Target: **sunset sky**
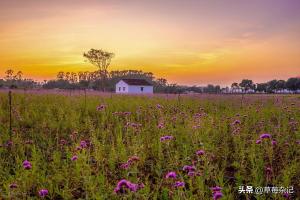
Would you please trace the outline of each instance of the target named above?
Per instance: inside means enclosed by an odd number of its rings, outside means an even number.
[[[300,75],[300,0],[294,0],[50,0],[0,0],[0,77],[4,76],[5,69],[11,68],[16,71],[22,70],[25,76],[40,80],[55,78],[58,71],[92,71],[98,69],[84,61],[82,54],[92,48],[107,50],[116,54],[111,64],[110,70],[136,69],[153,72],[158,77],[163,77],[172,83],[195,85],[215,84],[228,85],[243,78],[249,78],[257,82],[261,82],[276,78],[281,79]]]

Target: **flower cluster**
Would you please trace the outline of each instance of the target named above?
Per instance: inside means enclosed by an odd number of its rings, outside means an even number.
[[[19,186],[15,183],[13,183],[9,185],[10,189],[14,189],[18,187]]]
[[[23,163],[23,168],[27,170],[31,169],[32,167],[31,163],[27,160],[26,159]]]
[[[87,147],[91,144],[89,142],[85,140],[81,140],[79,146],[76,147],[76,151],[77,149],[78,151],[84,149],[89,148]]]
[[[199,172],[196,172],[196,167],[194,166],[185,165],[183,168],[183,172],[184,171],[188,173],[188,176],[192,177],[197,175],[201,175],[200,174]]]
[[[98,106],[97,107],[97,111],[101,111],[105,109],[106,107],[106,105],[102,104]]]
[[[165,177],[167,179],[176,179],[177,175],[176,172],[172,171],[170,172],[168,172]]]
[[[142,125],[142,124],[131,122],[127,122],[125,126],[125,127],[129,128],[127,127],[133,127],[131,128],[137,129],[141,127]]]
[[[267,139],[271,138],[271,135],[267,133],[262,134],[260,135],[260,139],[256,140],[256,144],[260,144],[261,143],[263,139]],[[274,140],[272,142],[273,146],[275,144],[277,144],[273,142]]]
[[[116,188],[114,190],[115,193],[124,193],[127,188],[129,191],[134,192],[138,191],[140,189],[144,188],[144,185],[142,184],[138,184],[132,183],[129,181],[125,179],[120,180],[117,184]]]
[[[129,158],[125,164],[124,162],[121,166],[121,168],[126,169],[127,169],[135,162],[139,161],[139,157],[137,156],[133,156]]]
[[[169,172],[165,175],[166,180],[167,179],[176,179],[177,177],[177,176],[176,172],[172,171],[171,171]],[[181,181],[176,181],[173,186],[176,188],[180,188],[185,187],[185,183]]]
[[[49,192],[48,191],[47,189],[41,189],[39,192],[39,196],[42,197],[43,197],[47,196]]]
[[[74,161],[75,161],[79,158],[77,157],[79,156],[76,155],[72,156],[71,160]]]
[[[217,200],[223,197],[222,191],[221,193],[222,188],[218,186],[214,186],[216,187],[212,187],[211,189],[213,193],[213,199],[216,200]]]
[[[161,142],[171,140],[175,138],[172,136],[162,136],[160,139]]]

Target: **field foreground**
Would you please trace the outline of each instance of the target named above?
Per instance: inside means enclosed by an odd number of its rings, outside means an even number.
[[[245,95],[244,97],[231,95],[169,96],[128,96],[106,95],[102,96],[92,95],[51,94],[13,93],[12,110],[12,132],[9,131],[9,107],[7,95],[3,91],[0,95],[0,199],[163,199],[295,199],[300,196],[300,96]],[[260,187],[265,190],[260,194],[255,189]],[[276,187],[278,191],[271,191]],[[269,193],[265,188],[270,188]]]

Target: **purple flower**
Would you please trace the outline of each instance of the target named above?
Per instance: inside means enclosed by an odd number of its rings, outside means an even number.
[[[289,199],[289,195],[290,196],[288,192],[284,192],[286,193],[283,193],[283,197],[287,199]]]
[[[132,183],[129,181],[125,179],[123,179],[119,181],[115,189],[114,190],[115,193],[121,192],[122,188],[126,188],[133,192],[135,192],[139,189],[143,188],[145,186],[142,184],[136,184]]]
[[[240,120],[236,120],[232,123],[235,124],[241,124],[241,121]]]
[[[262,142],[259,138],[257,141],[256,139],[256,144],[260,144]]]
[[[185,183],[180,181],[176,181],[174,186],[177,188],[181,187],[185,187]]]
[[[31,169],[32,167],[31,163],[27,160],[26,159],[23,163],[23,168],[27,170]]]
[[[273,146],[277,145],[277,141],[273,139],[271,142],[271,143]]]
[[[164,127],[164,122],[163,124],[162,122],[158,124],[158,128],[161,129],[165,128]]]
[[[60,141],[60,145],[64,146],[65,144],[66,146],[67,142],[65,139],[61,139]]]
[[[131,156],[128,160],[127,162],[130,163],[132,163],[136,161],[139,161],[140,158],[137,156]]]
[[[189,171],[188,174],[188,176],[193,177],[197,174],[193,171]]]
[[[183,168],[184,171],[189,171],[187,172],[194,171],[195,171],[196,167],[195,169],[195,166],[193,166],[185,165]]]
[[[80,143],[80,147],[82,148],[86,148],[87,146],[87,142],[84,140],[83,139]]]
[[[163,107],[159,104],[156,105],[157,109],[162,109]]]
[[[11,183],[9,187],[12,189],[17,188],[18,187],[16,183],[12,183],[12,185]]]
[[[6,142],[5,146],[9,147],[13,145],[13,142],[10,140]]]
[[[219,192],[223,189],[221,187],[217,186],[210,188],[213,192]]]
[[[265,170],[267,174],[271,174],[272,172],[272,168],[270,167],[266,167]]]
[[[175,179],[177,175],[176,176],[176,172],[172,171],[170,172],[168,172],[165,177],[167,179],[171,178]]]
[[[162,136],[160,139],[161,142],[168,140],[171,140],[175,137],[171,136]]]
[[[106,106],[104,104],[100,104],[102,105],[97,106],[97,111],[101,111],[105,109]]]
[[[128,169],[130,165],[130,164],[126,162],[126,163],[121,164],[121,166],[119,166],[123,169]]]
[[[216,200],[217,200],[223,197],[223,196],[222,192],[218,191],[216,192],[214,192],[213,195],[213,199]]]
[[[42,197],[43,197],[47,196],[49,192],[48,191],[47,189],[41,189],[39,192],[39,196]]]
[[[203,150],[200,150],[196,151],[196,153],[198,156],[206,154],[205,153],[205,151]]]
[[[263,134],[261,134],[260,137],[260,139],[271,138],[271,135],[267,133]]]
[[[77,154],[76,156],[75,154],[71,159],[72,161],[76,161],[78,158]]]

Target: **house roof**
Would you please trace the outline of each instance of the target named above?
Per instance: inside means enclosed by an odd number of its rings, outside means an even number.
[[[151,86],[153,85],[144,79],[120,79],[129,85],[142,85],[147,86]]]

